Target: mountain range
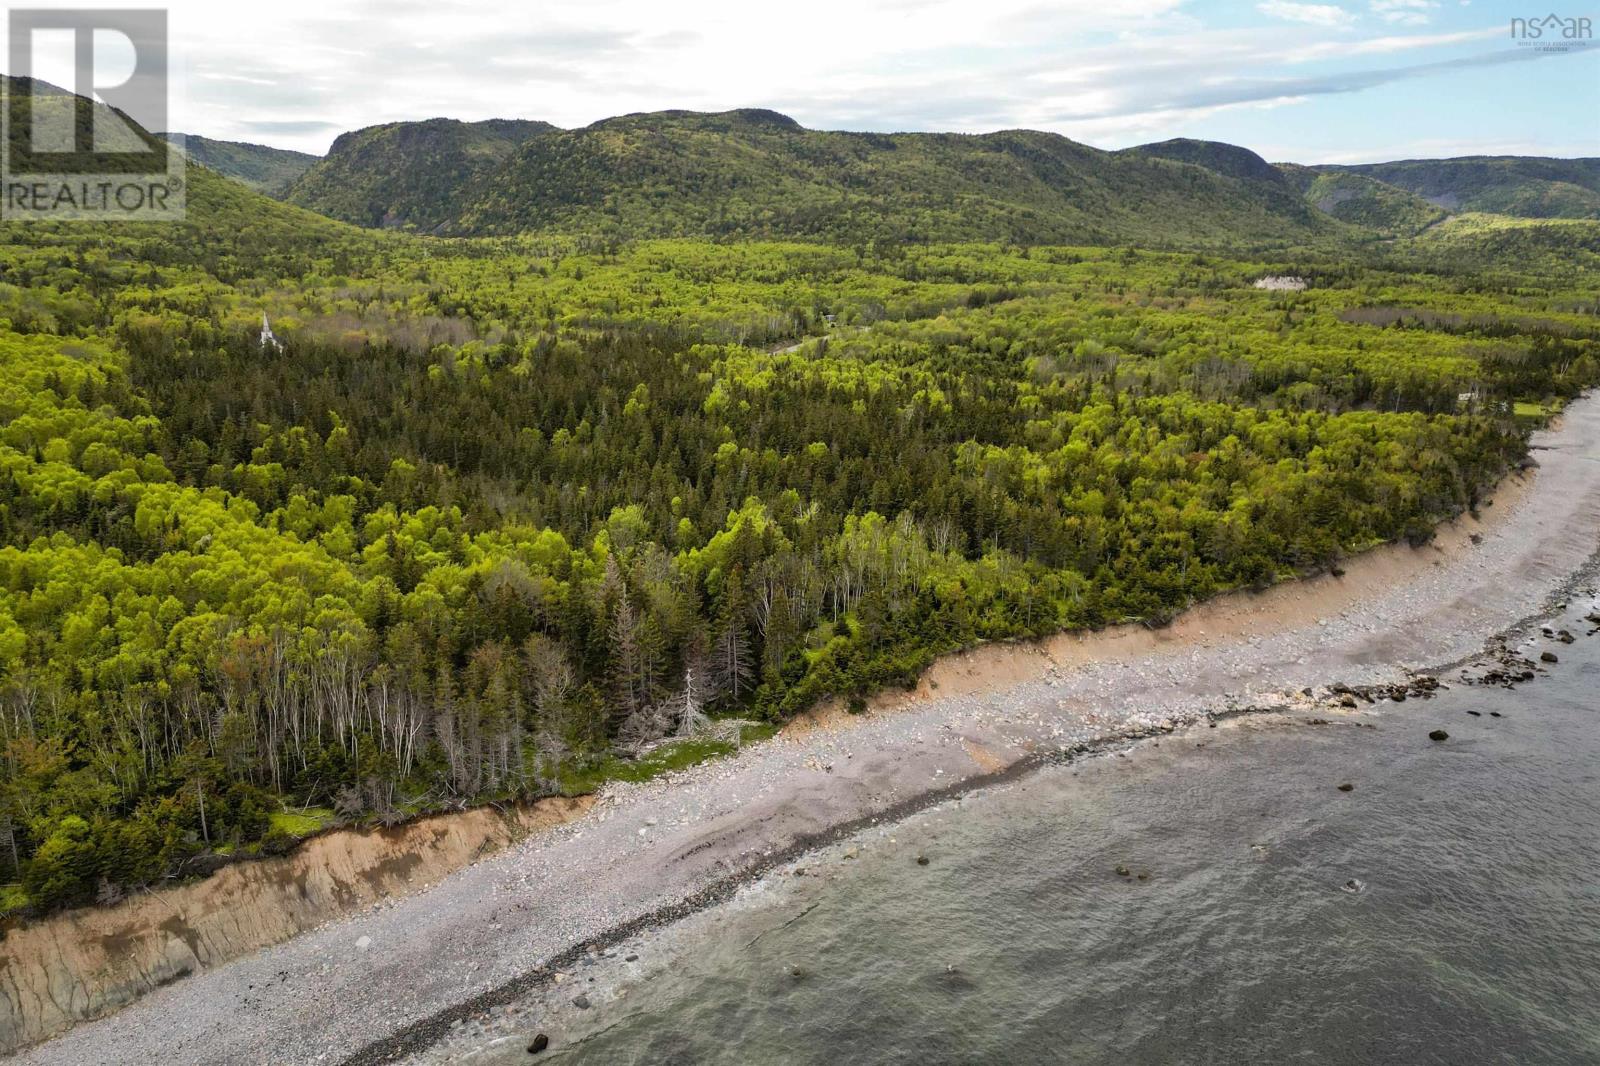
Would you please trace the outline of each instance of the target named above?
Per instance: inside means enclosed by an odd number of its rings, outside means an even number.
[[[984,134],[813,131],[774,111],[744,109],[718,113],[667,111],[624,115],[572,130],[530,120],[392,122],[342,134],[323,158],[260,146],[189,136],[191,159],[262,192],[346,223],[443,235],[504,235],[530,231],[595,233],[624,237],[790,238],[831,240],[983,240],[1019,243],[1140,243],[1157,247],[1249,242],[1266,245],[1413,236],[1456,213],[1483,212],[1526,218],[1600,218],[1600,158],[1472,157],[1349,165],[1272,164],[1244,147],[1181,138],[1117,151],[1100,150],[1052,133],[1016,129]]]

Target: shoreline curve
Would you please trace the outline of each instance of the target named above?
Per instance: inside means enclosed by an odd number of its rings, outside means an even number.
[[[1590,397],[1570,404],[1560,428],[1535,434],[1540,468],[1502,481],[1484,515],[1447,522],[1423,548],[1389,545],[1351,559],[1342,578],[1325,575],[1205,601],[1160,630],[1133,626],[974,649],[936,661],[911,692],[879,696],[860,717],[825,706],[743,753],[640,785],[609,785],[585,815],[451,875],[427,891],[397,899],[161,988],[126,1008],[19,1053],[20,1062],[117,1062],[150,1054],[166,1062],[384,1062],[426,1046],[461,1018],[533,987],[572,958],[718,901],[759,872],[859,829],[1025,773],[1036,765],[1328,683],[1392,683],[1412,671],[1468,658],[1495,634],[1535,616],[1600,549],[1600,400]]]

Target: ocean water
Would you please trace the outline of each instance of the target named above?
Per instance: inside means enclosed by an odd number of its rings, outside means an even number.
[[[1577,645],[1551,645],[1562,661],[1516,692],[1455,684],[1441,695],[1316,724],[1303,715],[1244,718],[1038,773],[1013,785],[964,798],[811,856],[728,905],[705,913],[600,963],[586,977],[520,1009],[515,1030],[462,1054],[473,1063],[529,1062],[529,1038],[548,1031],[552,1044],[538,1061],[598,1063],[1517,1063],[1600,1063],[1600,636],[1579,635]],[[593,1001],[582,1011],[569,1005],[579,988]]]

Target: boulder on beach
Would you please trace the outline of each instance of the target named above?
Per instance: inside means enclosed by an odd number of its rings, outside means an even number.
[[[530,1054],[537,1054],[541,1053],[547,1049],[549,1045],[549,1039],[547,1035],[539,1032],[528,1046],[527,1051]]]
[[[1435,729],[1428,734],[1430,740],[1437,742],[1441,742],[1449,739],[1449,734],[1444,729]]]
[[[1541,661],[1545,663],[1555,663],[1559,662],[1558,656],[1554,653],[1550,651],[1544,651],[1540,657]]]

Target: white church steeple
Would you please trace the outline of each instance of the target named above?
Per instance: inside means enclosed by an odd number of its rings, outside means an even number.
[[[269,346],[277,351],[282,351],[282,346],[273,333],[266,312],[262,313],[262,327],[259,339],[259,345],[261,350],[265,351]]]

